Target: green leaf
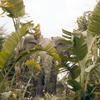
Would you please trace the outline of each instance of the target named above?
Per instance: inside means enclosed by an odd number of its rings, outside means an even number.
[[[7,16],[15,18],[17,14],[19,17],[23,17],[21,16],[25,15],[25,7],[23,3],[23,0],[1,0],[1,5],[0,6],[4,12],[6,12],[10,14]],[[6,5],[4,4],[7,3]]]
[[[35,67],[40,70],[41,70],[41,69],[40,65],[36,62],[34,62],[33,65]]]
[[[66,62],[67,62],[67,57],[63,55],[59,54],[60,57],[63,63]]]
[[[73,48],[72,46],[69,48],[64,50],[69,51],[70,51],[71,55],[75,55],[76,56],[76,60],[75,60],[73,56],[72,60],[71,58],[68,58],[68,60],[73,62],[73,61],[79,61],[77,60],[81,61],[83,58],[84,60],[84,58],[86,55],[88,51],[87,43],[86,43],[84,38],[82,34],[83,33],[78,32],[74,33],[70,33],[74,36],[71,36],[71,40],[64,40],[62,41],[66,44],[73,45]],[[74,41],[71,41],[72,40]]]
[[[52,46],[52,44],[48,44],[44,49],[44,50],[48,51]]]
[[[57,50],[55,48],[52,48],[48,51],[50,54],[57,53]]]
[[[3,61],[1,62],[0,63],[0,68],[4,68],[8,61],[10,56],[11,56],[15,48],[21,39],[22,37],[26,32],[28,26],[25,26],[20,29],[20,33],[19,35],[16,31],[14,34],[14,31],[11,35],[11,37],[10,35],[4,43],[3,42],[3,47],[1,52],[0,53],[0,61]],[[17,35],[14,35],[15,34]]]
[[[61,60],[60,56],[56,53],[51,55],[53,56],[53,57],[59,61],[61,61]]]
[[[73,39],[74,43],[74,48],[78,49],[79,48],[84,44],[85,40],[82,34],[83,33],[78,33],[79,35],[79,37],[74,34],[76,33],[73,33],[74,37],[74,41]]]
[[[80,75],[81,71],[80,67],[77,65],[73,64],[72,66],[68,64],[71,64],[69,63],[68,63],[69,59],[62,55],[60,55],[60,57],[62,61],[62,63],[56,67],[58,68],[62,68],[67,69],[68,72],[69,70],[71,78],[74,79],[75,79]],[[76,59],[75,58],[75,60],[76,60]],[[75,61],[74,60],[74,62],[75,62]],[[68,61],[67,61],[67,60],[68,60]]]
[[[42,50],[43,48],[44,47],[35,46],[35,49],[38,50]]]
[[[96,36],[94,37],[90,34],[91,35],[87,36],[85,41],[86,41],[88,49],[88,51],[89,53],[91,49],[94,42],[95,42]]]
[[[92,35],[88,35],[90,36],[87,36],[85,41],[87,45],[88,49],[87,47],[87,53],[83,60],[79,61],[81,68],[87,67],[86,66],[87,61],[91,58],[90,57],[89,55],[93,44],[96,38],[97,37],[93,37]],[[84,48],[84,50],[85,50],[85,49]],[[84,51],[83,50],[83,52],[84,52]]]
[[[51,50],[53,50],[55,51],[52,51],[52,55],[50,52],[51,51],[48,51],[49,48],[45,50],[43,47],[35,46],[35,49],[28,49],[28,51],[24,51],[19,54],[21,55],[18,55],[15,59],[16,63],[18,61],[22,61],[28,56],[32,55],[34,53],[41,51],[46,51],[49,55],[54,57],[56,60],[61,61],[61,58],[60,57],[55,50],[55,49],[52,49],[51,46],[49,45],[50,46],[46,45],[51,48]]]
[[[67,31],[63,29],[62,28],[62,32],[67,35],[71,36],[71,32]]]
[[[66,58],[66,60],[71,62],[76,63],[78,62],[78,58],[76,56],[74,57]]]
[[[96,63],[100,63],[100,57],[98,57]]]
[[[62,40],[63,43],[71,45],[72,44],[71,40]]]
[[[30,53],[28,51],[24,51],[19,54],[21,55],[18,55],[15,59],[16,63],[18,60],[19,62],[24,60],[27,56],[30,56]]]
[[[80,67],[76,65],[71,65],[73,66],[69,67],[71,77],[73,78],[71,79],[75,79],[80,75],[81,71]]]
[[[67,66],[66,68],[67,64],[66,66],[62,63],[61,64],[56,66],[58,69],[63,68],[67,69]]]
[[[91,18],[91,20],[88,26],[87,32],[88,36],[90,34],[92,34],[93,37],[97,36],[95,35],[100,35],[100,1],[98,1],[98,2],[92,13]]]
[[[71,90],[75,92],[81,89],[82,89],[81,85],[76,81],[72,79],[71,79],[67,81],[68,83],[72,88],[70,88]]]
[[[26,63],[27,66],[32,66],[34,61],[32,60],[27,60]]]
[[[32,60],[27,60],[26,63],[27,66],[33,66],[40,70],[41,70],[41,69],[40,65],[36,62],[35,62]]]
[[[75,54],[76,54],[79,61],[81,61],[83,58],[84,60],[84,58],[86,55],[88,51],[87,48],[87,44],[85,44],[87,43],[83,44],[80,48],[76,49]]]
[[[67,36],[63,35],[62,36],[67,39],[71,39],[71,37],[70,37],[66,35]]]

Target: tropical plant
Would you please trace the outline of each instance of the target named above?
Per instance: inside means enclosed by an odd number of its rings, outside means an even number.
[[[18,1],[12,0],[1,0],[0,4],[1,2],[0,7],[2,8],[3,12],[1,15],[5,14],[3,13],[7,14],[8,17],[11,17],[14,23],[15,29],[16,32],[12,32],[11,36],[9,36],[3,45],[2,52],[1,50],[0,57],[0,68],[3,69],[4,69],[7,64],[7,61],[8,63],[10,57],[15,49],[15,48],[19,42],[19,49],[18,49],[20,52],[20,46],[21,46],[19,41],[21,40],[22,36],[24,36],[26,34],[27,28],[29,28],[27,24],[26,26],[24,25],[20,30],[20,22],[19,17],[22,17],[25,13],[25,7],[23,3],[23,0],[16,0]],[[6,78],[11,70],[14,66],[16,62],[14,62],[14,63],[10,69],[5,76],[4,79],[1,84],[0,88],[3,88],[2,87],[2,86]],[[20,63],[17,63],[19,69],[20,69],[19,71],[21,72],[21,69],[19,68],[21,68]],[[20,80],[21,79],[16,78],[16,85]],[[18,76],[16,73],[16,77],[18,77]],[[15,72],[18,73],[18,71],[18,70]],[[21,74],[20,72],[19,76]],[[37,29],[36,27],[35,29]],[[10,47],[12,48],[9,48]],[[1,89],[0,90],[1,92]]]
[[[60,65],[57,67],[61,68],[59,67],[63,66],[64,69],[65,67],[68,72],[69,70],[69,80],[67,81],[68,83],[71,87],[70,89],[75,92],[75,93],[73,97],[74,100],[82,100],[80,99],[87,100],[97,98],[97,94],[98,95],[100,94],[98,90],[96,88],[98,87],[99,83],[99,82],[91,84],[90,82],[89,84],[89,76],[92,71],[94,72],[97,78],[98,78],[99,74],[97,73],[100,73],[98,69],[99,69],[99,60],[100,60],[96,52],[95,54],[95,55],[91,53],[92,51],[95,52],[95,51],[92,50],[93,46],[96,45],[97,40],[99,40],[100,30],[99,32],[100,20],[100,1],[99,1],[94,9],[92,13],[91,18],[87,31],[88,36],[87,36],[85,40],[81,32],[72,33],[64,30],[64,29],[62,30],[65,35],[62,36],[66,38],[66,40],[62,41],[66,44],[68,44],[72,46],[68,49],[64,49],[67,51],[70,51],[70,58],[67,58],[67,59],[63,56],[62,55],[60,56],[62,59],[62,65]],[[92,57],[94,57],[96,58],[94,63],[93,64],[93,65],[88,64],[92,59]],[[95,48],[96,49],[97,45]]]
[[[23,4],[23,0],[16,0],[18,1],[12,0],[1,0],[1,2],[0,6],[2,9],[3,10],[2,14],[2,16],[5,12],[7,16],[12,18],[16,18],[21,17],[24,15],[25,15],[25,5]]]
[[[15,2],[14,0],[13,5],[9,3],[13,3],[9,1],[10,2],[2,1],[1,4],[2,2],[1,7],[3,8],[4,12],[10,13],[9,14],[9,16],[12,17],[12,18],[14,22],[16,32],[12,32],[12,33],[3,44],[3,47],[1,52],[0,53],[0,68],[3,70],[5,68],[8,61],[10,57],[15,49],[15,48],[21,39],[27,32],[29,33],[29,31],[28,31],[27,31],[29,24],[23,25],[23,28],[22,26],[20,30],[19,26],[19,22],[18,17],[20,16],[20,12],[19,9],[16,11],[18,5],[16,5],[17,3],[20,4],[20,2],[21,2],[21,7],[23,7],[23,1],[22,3],[20,0],[17,2]],[[50,43],[46,48],[42,49],[44,48],[36,47],[35,49],[27,51],[23,51],[19,56],[17,55],[18,56],[15,60],[15,61],[8,71],[3,80],[0,86],[0,90],[1,92],[4,83],[9,73],[15,65],[15,63],[18,67],[18,70],[15,72],[19,74],[16,74],[16,75],[17,79],[19,75],[20,76],[21,69],[20,62],[17,61],[21,61],[25,58],[30,55],[32,55],[32,53],[39,51],[43,51],[50,50],[48,51],[49,53],[49,54],[53,55],[55,58],[60,59],[58,55],[57,56],[56,51],[53,47],[52,49]],[[40,30],[39,25],[34,28],[33,29],[35,32],[36,39],[38,38],[36,34],[40,35],[38,34],[40,34],[39,31]],[[34,66],[39,66],[37,62],[35,64],[34,62]],[[19,52],[18,55],[20,52],[19,53],[20,50],[20,46],[22,45],[19,45],[19,48],[17,52]],[[20,83],[18,79],[17,81],[18,85]],[[33,65],[33,63],[31,64]],[[12,48],[9,48],[10,47]],[[20,93],[19,94],[20,96]],[[17,95],[18,97],[18,94]]]
[[[31,55],[39,51],[45,51],[50,55],[54,57],[53,61],[55,61],[57,60],[61,62],[61,64],[56,67],[61,68],[63,68],[68,72],[69,78],[67,81],[67,83],[71,86],[70,90],[74,91],[72,99],[77,100],[82,100],[80,99],[87,100],[96,98],[98,94],[100,94],[96,88],[97,88],[100,83],[98,82],[100,81],[96,81],[93,84],[89,83],[89,76],[91,72],[94,72],[96,78],[100,78],[99,71],[99,67],[100,57],[97,58],[97,54],[95,51],[95,55],[92,53],[91,52],[93,51],[92,48],[95,44],[95,49],[97,48],[96,43],[99,39],[100,29],[99,31],[100,23],[100,1],[98,2],[96,7],[95,7],[93,12],[91,16],[91,20],[89,24],[88,30],[87,31],[88,35],[85,40],[82,34],[83,33],[78,32],[72,33],[65,30],[64,29],[62,30],[65,35],[62,36],[67,40],[63,40],[64,43],[70,45],[70,48],[66,49],[65,50],[70,52],[70,56],[71,57],[67,58],[63,55],[60,55],[60,58],[55,48],[50,48],[53,46],[50,44],[45,47],[46,48],[36,46],[35,49],[31,49],[24,51],[21,52],[20,49],[21,46],[20,41],[23,36],[28,32],[30,31],[26,31],[29,29],[28,24],[27,25],[23,25],[20,29],[19,18],[18,20],[19,17],[24,15],[25,13],[24,11],[22,14],[22,12],[24,8],[23,1],[21,0],[16,0],[18,1],[12,0],[13,1],[7,0],[1,0],[0,8],[1,6],[4,12],[3,13],[7,12],[7,15],[11,17],[13,17],[12,18],[14,22],[16,32],[12,32],[11,37],[10,35],[4,43],[3,42],[3,47],[1,52],[0,53],[0,67],[1,71],[3,71],[7,64],[13,52],[18,44],[19,42],[19,48],[17,52],[20,52],[17,54],[13,64],[8,71],[0,85],[0,93],[1,93],[3,86],[4,83],[8,75],[12,69],[15,65],[18,67],[16,73],[18,73],[19,74],[16,74],[17,79],[19,77],[17,75],[21,76],[21,67],[23,66],[19,66],[20,62],[24,60],[26,57]],[[32,60],[27,60],[25,64],[25,66],[34,66],[39,69],[41,70],[41,69],[40,65],[36,62]],[[7,93],[3,93],[3,95],[6,95],[6,99],[13,95],[15,93],[11,92],[5,92]],[[95,57],[95,61],[94,61],[93,65],[88,64],[91,60],[94,55]],[[33,29],[38,33],[41,30],[37,27]],[[29,84],[32,77],[33,76],[31,76],[25,88],[26,89],[27,89],[27,85]],[[24,98],[25,92],[27,90],[25,90],[23,94],[23,98]],[[35,33],[36,37],[35,37],[37,40],[39,33],[37,36]],[[19,96],[18,100],[20,98]],[[20,91],[19,94],[20,96]],[[54,97],[49,97],[52,98]]]

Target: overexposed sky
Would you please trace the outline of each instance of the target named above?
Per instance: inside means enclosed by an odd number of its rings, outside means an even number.
[[[41,26],[41,33],[44,37],[61,36],[62,36],[62,28],[68,31],[72,31],[77,28],[77,25],[75,23],[77,19],[77,17],[81,16],[82,15],[84,11],[88,11],[91,10],[91,12],[96,4],[96,0],[22,0],[24,1],[26,13],[28,13],[30,16],[29,20],[33,20],[33,21],[36,26],[39,22]],[[2,17],[4,18],[0,18],[0,25],[2,25],[7,22],[7,25],[5,26],[8,30],[9,32],[14,31],[14,28],[13,23],[11,18],[5,17],[6,18]]]

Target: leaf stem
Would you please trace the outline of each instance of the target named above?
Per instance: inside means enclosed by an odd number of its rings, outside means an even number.
[[[88,73],[85,85],[84,89],[85,93],[87,90],[87,85],[89,78],[89,73]]]
[[[5,76],[0,86],[0,94],[2,89],[2,88],[7,77],[14,66],[16,62],[10,67],[10,68],[6,75]]]

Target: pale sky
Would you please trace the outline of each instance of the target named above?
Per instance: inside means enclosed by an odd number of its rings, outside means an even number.
[[[90,11],[91,9],[91,12],[96,4],[96,0],[22,0],[24,1],[26,13],[28,13],[30,17],[29,20],[33,20],[34,24],[37,25],[39,23],[41,26],[41,33],[44,37],[61,36],[62,36],[62,28],[68,31],[69,31],[73,32],[72,31],[77,28],[77,25],[75,23],[77,19],[77,17],[82,16],[83,12],[86,11]],[[5,17],[6,18],[2,17],[4,18],[0,18],[0,25],[4,25],[2,24],[7,23],[7,25],[5,26],[8,30],[9,32],[14,31],[14,29],[13,22],[11,18]]]

